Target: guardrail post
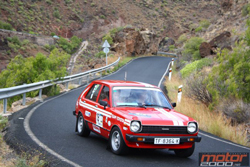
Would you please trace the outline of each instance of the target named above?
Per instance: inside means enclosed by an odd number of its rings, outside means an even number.
[[[80,77],[79,82],[78,84],[81,85],[82,83],[82,77],[81,79]]]
[[[23,98],[22,105],[24,106],[26,103],[26,93],[23,93]]]
[[[66,85],[66,89],[68,89],[69,82],[67,82]]]
[[[7,110],[7,99],[3,99],[3,113],[6,114]]]
[[[40,101],[43,101],[42,96],[42,89],[40,89],[39,92],[39,97]]]
[[[89,84],[89,73],[87,76],[87,84]]]
[[[26,103],[26,93],[23,93],[23,98],[22,105],[24,106]],[[22,84],[25,85],[26,85],[26,83]]]

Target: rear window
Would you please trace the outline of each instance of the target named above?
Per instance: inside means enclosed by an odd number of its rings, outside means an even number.
[[[96,101],[98,94],[100,90],[101,86],[100,84],[94,84],[89,91],[85,98],[93,101]]]

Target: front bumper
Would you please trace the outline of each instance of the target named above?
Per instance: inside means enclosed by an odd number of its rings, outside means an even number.
[[[142,142],[146,144],[154,144],[154,138],[180,138],[180,144],[188,142],[199,142],[201,141],[201,137],[200,135],[194,136],[137,136],[126,134],[126,140],[130,142]],[[139,141],[138,138],[140,138],[140,139]],[[143,140],[140,140],[142,139],[143,137]]]

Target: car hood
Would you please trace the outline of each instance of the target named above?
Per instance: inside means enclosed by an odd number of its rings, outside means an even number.
[[[142,108],[140,108],[136,107],[138,108],[125,108],[127,109],[122,108],[118,109],[117,107],[116,111],[120,112],[126,119],[131,120],[139,120],[144,125],[158,125],[177,126],[187,126],[188,122],[193,121],[195,121],[193,119],[175,111],[176,110],[171,110],[160,108],[146,108],[148,109]]]

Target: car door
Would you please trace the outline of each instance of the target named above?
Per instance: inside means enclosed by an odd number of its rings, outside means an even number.
[[[101,127],[108,132],[110,128],[111,124],[110,119],[111,119],[111,115],[112,115],[110,111],[110,90],[109,86],[105,85],[104,84],[101,90],[100,94],[98,98],[98,109],[100,109],[101,113],[100,112],[98,116],[97,114],[96,123],[97,125]],[[108,105],[105,107],[101,105],[100,106],[100,101],[103,101],[107,102]],[[106,134],[106,132],[103,133]]]
[[[100,90],[102,86],[101,84],[94,84],[90,89],[86,96],[85,96],[84,100],[85,106],[85,110],[83,114],[85,114],[84,116],[85,120],[93,124],[96,124],[96,119],[98,111],[98,107],[97,98],[100,92]],[[94,129],[94,125],[92,129],[99,132],[101,130]]]

